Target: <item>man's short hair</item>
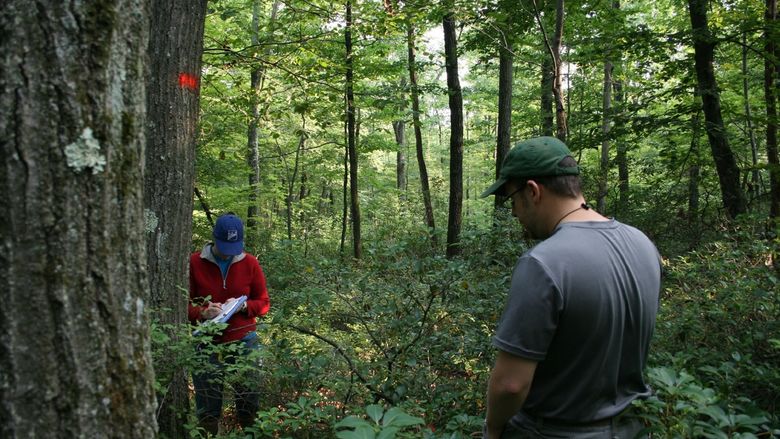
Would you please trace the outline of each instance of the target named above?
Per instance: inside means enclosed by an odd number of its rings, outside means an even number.
[[[528,180],[532,180],[546,188],[558,196],[573,198],[577,198],[582,192],[582,180],[580,175],[560,175],[554,176],[531,177],[520,180],[515,179],[514,181],[518,188],[525,185]],[[562,167],[572,167],[577,166],[576,160],[569,156],[566,156],[557,164]]]

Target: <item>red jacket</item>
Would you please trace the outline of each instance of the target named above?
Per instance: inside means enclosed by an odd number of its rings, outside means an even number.
[[[202,320],[201,311],[209,304],[202,299],[210,295],[212,302],[224,303],[230,298],[236,298],[247,294],[246,311],[236,312],[228,322],[228,326],[215,341],[221,343],[239,340],[252,331],[256,330],[256,317],[265,315],[271,306],[267,290],[265,276],[256,258],[248,253],[244,253],[234,256],[224,279],[211,250],[212,244],[207,244],[203,250],[192,254],[190,260],[190,300],[188,308],[189,320],[194,323]]]

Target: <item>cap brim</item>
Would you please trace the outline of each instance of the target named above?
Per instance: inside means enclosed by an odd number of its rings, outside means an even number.
[[[507,179],[501,177],[495,182],[487,189],[480,195],[480,198],[484,198],[491,195],[495,195],[502,187],[507,181]]]
[[[215,245],[217,246],[217,250],[222,254],[226,256],[235,256],[241,254],[243,251],[243,241],[232,242],[222,241],[215,238]]]

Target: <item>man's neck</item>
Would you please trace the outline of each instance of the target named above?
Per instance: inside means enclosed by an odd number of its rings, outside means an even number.
[[[232,256],[229,256],[221,254],[218,250],[216,244],[212,244],[211,249],[214,256],[214,257],[223,261],[226,261],[232,258]]]
[[[575,199],[569,198],[561,202],[557,208],[550,215],[551,224],[550,233],[552,233],[559,224],[570,222],[593,221],[607,221],[608,219],[594,210],[587,204],[581,195]]]

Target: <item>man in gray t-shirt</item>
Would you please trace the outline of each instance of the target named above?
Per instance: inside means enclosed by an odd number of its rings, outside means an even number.
[[[634,399],[647,397],[650,392],[642,377],[658,308],[661,266],[657,249],[644,234],[635,228],[601,216],[585,204],[580,185],[579,168],[565,145],[553,137],[538,137],[517,144],[505,158],[498,180],[482,195],[501,195],[511,200],[513,213],[533,238],[545,239],[521,257],[514,270],[508,300],[493,342],[498,351],[488,387],[485,437],[490,438],[576,437],[581,438],[633,438],[642,425],[623,414]]]

